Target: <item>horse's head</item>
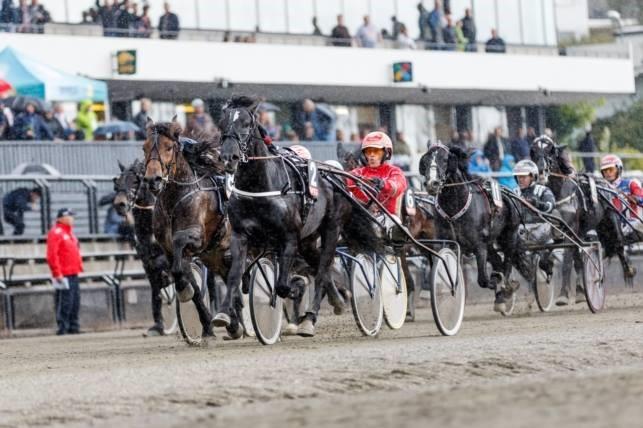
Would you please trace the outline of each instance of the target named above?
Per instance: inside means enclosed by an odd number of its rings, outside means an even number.
[[[337,143],[336,151],[337,157],[342,166],[345,170],[350,171],[361,166],[359,159],[360,155],[359,151],[355,153],[350,150],[346,150],[343,143],[339,142],[341,143]]]
[[[530,156],[532,161],[538,166],[540,181],[546,183],[551,172],[560,172],[559,163],[560,165],[560,158],[565,147],[563,146],[556,145],[550,137],[546,135],[542,135],[533,141],[530,148]]]
[[[434,196],[439,194],[447,179],[456,175],[460,172],[466,174],[467,167],[466,163],[468,156],[465,151],[456,146],[446,146],[440,142],[436,142],[429,145],[427,153],[422,156],[419,167],[420,173],[425,179],[425,186],[428,193]]]
[[[124,217],[138,198],[144,183],[143,179],[144,167],[143,163],[136,159],[134,163],[127,168],[119,162],[118,163],[121,173],[120,175],[114,178],[114,191],[117,193],[112,204],[119,215]]]
[[[180,149],[179,139],[182,129],[175,116],[171,122],[163,122],[155,124],[149,117],[146,129],[147,137],[144,143],[143,147],[145,162],[145,180],[148,184],[149,188],[152,193],[157,194],[161,191],[163,184],[175,173],[177,156]]]
[[[225,172],[232,174],[236,172],[239,162],[246,162],[249,153],[254,151],[251,146],[253,143],[260,142],[263,144],[263,140],[260,135],[259,127],[256,116],[256,110],[258,106],[258,101],[253,98],[243,96],[234,98],[224,107],[222,119],[220,123],[220,129],[222,129],[222,136],[221,159],[224,163]]]

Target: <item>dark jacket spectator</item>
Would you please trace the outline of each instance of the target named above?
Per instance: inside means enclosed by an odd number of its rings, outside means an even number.
[[[455,28],[453,25],[450,15],[447,15],[446,18],[447,25],[442,29],[442,36],[444,44],[444,49],[450,51],[456,50],[456,39]]]
[[[24,218],[24,213],[31,210],[40,199],[42,192],[37,188],[30,189],[26,188],[17,188],[4,196],[3,201],[4,220],[6,222],[14,227],[13,235],[23,235],[25,227]]]
[[[530,146],[537,137],[536,133],[535,128],[530,126],[530,127],[527,128],[527,133],[526,138]]]
[[[312,125],[314,132],[314,136],[312,139],[319,141],[330,141],[334,138],[335,116],[328,108],[316,105],[311,99],[305,99],[302,104],[302,110],[297,114],[296,123],[296,130],[301,140],[305,140],[307,124]]]
[[[485,48],[485,52],[490,53],[506,53],[506,46],[504,40],[497,35],[497,31],[493,28],[491,31],[492,36],[486,43]]]
[[[444,16],[441,8],[441,4],[440,0],[435,0],[435,4],[434,8],[428,15],[428,27],[430,31],[431,39],[431,49],[441,49],[443,41],[443,18]]]
[[[44,7],[44,6],[38,3],[38,0],[32,0],[30,8],[31,22],[36,26],[35,31],[39,33],[44,33],[44,24],[51,22],[51,18],[50,14]]]
[[[579,146],[579,151],[583,153],[591,153],[596,152],[596,146],[593,138],[591,134],[591,127],[587,127],[585,137],[580,141]],[[584,167],[585,172],[591,173],[595,171],[595,161],[593,157],[583,157],[582,159]]]
[[[96,0],[95,3],[97,10],[97,14],[100,22],[103,28],[103,36],[112,36],[115,34],[114,30],[116,26],[116,15],[119,8],[118,4],[116,0],[105,0],[104,6],[100,6],[99,0]]]
[[[351,36],[348,28],[344,25],[343,16],[338,14],[337,19],[337,25],[333,28],[331,33],[332,43],[333,46],[344,47],[351,47]]]
[[[150,38],[152,33],[152,27],[151,20],[149,16],[149,5],[145,5],[143,8],[143,14],[137,18],[135,26],[136,32],[136,37],[146,38]]]
[[[396,40],[400,32],[401,27],[403,24],[402,22],[398,21],[396,16],[392,16],[391,19],[392,24],[392,28],[391,39]]]
[[[526,133],[524,128],[519,128],[517,132],[516,137],[511,143],[511,153],[515,161],[517,162],[524,159],[529,159],[530,155],[530,144],[526,137]]]
[[[130,12],[130,8],[131,6],[129,1],[125,0],[121,7],[117,11],[115,15],[116,37],[128,37],[132,35],[135,25],[137,19],[136,15]]]
[[[477,51],[476,38],[476,27],[475,22],[471,14],[471,11],[468,7],[465,11],[465,15],[462,19],[462,26],[463,36],[468,39],[468,44],[465,51]]]
[[[58,139],[65,139],[67,135],[66,131],[58,120],[54,116],[54,112],[50,110],[45,113],[43,120],[51,132],[53,136],[53,138]]]
[[[4,24],[2,30],[7,31],[9,30],[8,26],[16,22],[16,11],[13,4],[13,0],[2,0],[2,7],[0,11],[0,24]]]
[[[321,30],[318,25],[317,18],[318,17],[313,17],[312,19],[313,31],[313,35],[317,36],[321,36],[323,35]]]
[[[140,132],[137,133],[136,137],[141,140],[145,139],[146,135],[145,131],[147,126],[147,122],[150,108],[151,108],[151,100],[147,98],[143,98],[141,101],[141,110],[134,116],[133,122],[140,128]]]
[[[35,106],[29,103],[26,107],[26,111],[20,113],[16,116],[13,128],[13,135],[16,140],[53,140],[53,134],[41,116],[35,112]]]
[[[210,114],[205,112],[205,105],[202,99],[197,98],[192,101],[192,106],[194,109],[194,113],[188,121],[186,128],[186,135],[189,137],[200,132],[206,132],[207,134],[211,134],[215,132],[217,128]]]
[[[78,240],[73,232],[74,214],[70,209],[64,208],[58,211],[56,224],[52,227],[47,236],[47,260],[52,276],[52,282],[56,291],[56,318],[58,326],[57,335],[80,333],[79,319],[80,297],[78,274],[83,271],[82,259]]]
[[[419,15],[418,18],[418,24],[420,36],[420,40],[427,40],[429,36],[428,31],[428,12],[421,1],[417,6]]]
[[[159,29],[161,39],[177,39],[180,28],[179,20],[178,16],[170,11],[170,5],[166,2],[164,5],[165,12],[160,18],[158,27]]]
[[[506,140],[502,136],[502,129],[499,127],[495,129],[494,133],[490,135],[488,140],[485,144],[483,150],[484,155],[488,160],[492,170],[497,172],[500,168],[502,159],[504,159],[505,154],[509,154]]]

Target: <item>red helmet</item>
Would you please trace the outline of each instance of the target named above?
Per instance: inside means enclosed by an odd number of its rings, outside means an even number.
[[[604,156],[601,160],[600,164],[600,168],[601,172],[605,169],[613,167],[617,168],[619,178],[622,173],[623,169],[623,165],[622,161],[618,156],[611,154]]]
[[[383,149],[385,151],[385,155],[384,160],[388,160],[391,158],[393,150],[393,144],[389,136],[384,133],[379,131],[375,131],[370,133],[365,136],[361,144],[361,149],[362,151],[370,147]]]

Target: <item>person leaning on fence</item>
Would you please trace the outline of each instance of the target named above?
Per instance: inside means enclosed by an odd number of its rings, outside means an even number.
[[[29,188],[17,188],[7,194],[3,197],[3,202],[4,220],[14,227],[13,235],[23,235],[25,227],[24,218],[24,212],[37,209],[38,203],[42,195],[41,190],[38,188],[27,189]]]
[[[52,283],[56,292],[56,317],[58,328],[56,335],[80,333],[79,317],[80,299],[79,279],[77,275],[83,271],[82,259],[78,240],[73,232],[74,212],[66,207],[58,210],[56,223],[47,234],[47,260],[52,276]]]

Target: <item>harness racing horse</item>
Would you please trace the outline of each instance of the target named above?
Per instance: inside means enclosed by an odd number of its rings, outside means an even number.
[[[145,165],[136,159],[133,164],[126,168],[119,161],[120,175],[114,178],[114,189],[116,195],[113,201],[113,206],[119,215],[126,216],[131,212],[134,220],[135,248],[137,253],[141,260],[152,289],[152,310],[154,325],[148,329],[147,335],[163,335],[165,331],[162,313],[162,305],[161,290],[171,284],[169,264],[163,250],[155,239],[152,229],[153,219],[153,213],[156,197],[150,192],[143,179],[145,172]]]
[[[502,208],[497,207],[490,201],[481,185],[482,178],[472,178],[467,171],[467,162],[468,156],[460,147],[448,146],[438,142],[430,145],[428,150],[420,160],[420,174],[424,176],[426,188],[429,194],[435,196],[435,207],[436,215],[434,219],[436,239],[452,239],[459,243],[464,254],[474,254],[477,262],[479,287],[496,290],[496,302],[494,307],[500,312],[505,312],[505,304],[515,290],[507,284],[502,288],[502,283],[508,280],[513,264],[524,274],[528,276],[528,264],[515,252],[510,250],[517,247],[519,219],[518,215],[511,202],[503,198]],[[491,263],[493,270],[491,275],[487,275],[487,260]],[[494,247],[495,242],[504,252],[503,258]]]
[[[155,124],[148,118],[147,135],[143,148],[145,156],[145,179],[151,191],[157,195],[157,202],[154,209],[153,232],[169,260],[178,298],[182,302],[193,301],[198,311],[205,335],[211,335],[211,314],[204,302],[191,271],[190,264],[193,257],[198,257],[208,269],[226,279],[228,271],[224,258],[225,252],[229,247],[229,231],[226,220],[223,184],[211,177],[215,174],[222,174],[222,165],[215,163],[210,173],[199,176],[187,160],[183,153],[183,145],[194,142],[181,137],[182,129],[176,121]],[[208,147],[216,147],[219,143],[219,134],[196,136],[197,142]],[[227,330],[232,338],[240,338],[244,330],[239,324]]]
[[[239,287],[245,268],[247,253],[254,250],[260,254],[265,251],[273,252],[278,258],[278,277],[275,290],[282,299],[290,296],[289,276],[296,256],[301,255],[312,270],[314,277],[314,303],[300,321],[297,331],[298,335],[308,337],[314,336],[317,317],[324,290],[335,295],[337,291],[329,277],[340,230],[339,215],[332,186],[324,180],[318,180],[318,193],[315,198],[308,198],[306,185],[301,182],[301,176],[287,159],[269,146],[264,140],[265,135],[255,116],[258,101],[251,97],[234,97],[224,109],[220,128],[223,132],[221,155],[227,173],[235,175],[228,210],[228,214],[232,229],[231,245],[232,261],[227,283],[228,292],[222,305],[222,311],[215,316],[214,326],[233,325],[238,322],[239,313],[235,310],[234,302],[240,300]],[[318,249],[317,242],[320,237],[321,243]]]
[[[582,174],[574,177],[564,158],[564,146],[557,145],[549,140],[542,138],[534,140],[530,148],[530,156],[538,167],[541,180],[552,190],[557,201],[557,206],[562,218],[578,234],[585,239],[589,231],[595,230],[604,249],[606,257],[618,256],[623,268],[625,281],[631,283],[636,272],[625,252],[625,240],[618,215],[608,198],[601,197],[600,190],[595,190],[598,199],[593,201],[591,195],[592,191],[590,182],[593,180],[598,186],[609,187],[609,183],[604,179]],[[577,277],[577,287],[580,291],[582,260],[580,253],[571,250],[565,250],[562,273],[563,277],[561,295],[572,298],[576,293],[570,289],[571,262],[573,256]]]

